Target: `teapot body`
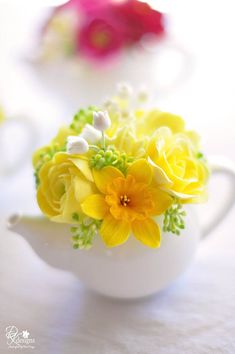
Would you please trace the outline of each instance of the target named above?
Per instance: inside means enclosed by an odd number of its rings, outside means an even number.
[[[74,272],[81,281],[93,290],[103,295],[119,298],[138,298],[154,294],[166,287],[187,269],[193,258],[197,248],[200,237],[200,231],[198,227],[198,223],[197,216],[193,208],[187,208],[187,212],[186,229],[178,236],[168,233],[162,233],[162,240],[160,248],[152,249],[144,246],[132,236],[124,245],[110,249],[105,248],[100,238],[97,239],[92,249],[88,252],[78,251],[77,258],[77,266],[74,267]]]
[[[58,268],[71,272],[86,286],[96,292],[111,297],[127,299],[144,297],[155,293],[166,287],[180,275],[188,266],[191,262],[196,251],[200,236],[199,223],[193,206],[187,206],[186,229],[182,231],[180,237],[169,233],[162,232],[162,237],[161,246],[155,249],[146,247],[137,240],[131,235],[127,242],[120,246],[112,248],[106,248],[100,237],[96,236],[93,247],[89,250],[74,250],[69,239],[69,229],[68,225],[63,225],[51,222],[45,219],[24,218],[17,220],[13,220],[11,229],[22,235],[38,255],[39,257],[52,266]]]

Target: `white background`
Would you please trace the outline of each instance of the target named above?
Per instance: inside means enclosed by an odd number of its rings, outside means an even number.
[[[36,340],[36,348],[31,352],[48,354],[71,353],[91,354],[96,353],[138,353],[142,354],[181,353],[234,353],[235,315],[234,299],[235,293],[234,221],[235,209],[206,242],[202,244],[194,264],[184,276],[169,289],[148,300],[130,303],[113,302],[96,296],[83,289],[80,283],[70,275],[51,269],[39,260],[21,239],[1,228],[0,233],[0,353],[6,353],[5,327],[13,323],[21,329],[27,329]],[[166,96],[159,96],[155,103],[161,108],[181,114],[186,120],[189,126],[199,131],[203,137],[204,151],[208,154],[225,154],[235,162],[235,40],[234,1],[202,1],[185,0],[170,3],[170,29],[173,36],[191,53],[193,60],[193,71],[189,80]],[[38,127],[40,134],[37,146],[47,141],[61,122],[68,119],[68,113],[58,105],[55,97],[40,85],[32,71],[22,64],[22,57],[37,31],[38,25],[48,10],[22,6],[18,8],[0,5],[0,100],[9,114],[27,113]],[[0,212],[2,216],[19,209],[25,212],[38,212],[34,198],[34,185],[30,160],[17,175],[7,179],[2,177],[0,183]],[[223,179],[212,190],[212,204],[205,214],[209,214],[213,207],[218,207],[222,202],[225,189]]]

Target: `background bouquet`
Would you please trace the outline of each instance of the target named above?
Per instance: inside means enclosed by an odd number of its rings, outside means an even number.
[[[165,31],[164,20],[163,14],[158,11],[151,8],[149,4],[138,0],[116,1],[106,1],[102,0],[96,1],[72,0],[66,4],[56,9],[52,14],[44,29],[41,39],[41,55],[46,59],[52,59],[58,56],[84,58],[82,59],[103,63],[108,61],[106,59],[116,56],[126,49],[138,45],[145,36],[150,36],[155,39],[162,37]]]

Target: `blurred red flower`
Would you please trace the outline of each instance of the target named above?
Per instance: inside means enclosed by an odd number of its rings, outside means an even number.
[[[164,23],[164,18],[163,14],[151,8],[147,3],[137,0],[126,0],[122,1],[104,0],[71,0],[56,11],[63,11],[64,8],[72,8],[77,11],[79,20],[76,36],[76,46],[77,52],[84,56],[94,59],[102,59],[119,52],[123,48],[134,44],[140,40],[146,34],[153,34],[157,36],[162,36],[165,30]]]
[[[126,34],[129,39],[133,41],[137,41],[141,39],[141,37],[145,34],[151,33],[159,36],[164,33],[164,18],[163,14],[151,8],[150,5],[144,2],[136,0],[128,0],[123,2],[116,6],[116,12],[122,22],[125,23],[126,29],[127,29]]]
[[[79,52],[83,55],[93,58],[103,58],[111,55],[118,52],[123,46],[125,42],[125,38],[120,30],[104,19],[100,18],[94,18],[89,22],[84,25],[78,32],[77,37],[77,48]]]

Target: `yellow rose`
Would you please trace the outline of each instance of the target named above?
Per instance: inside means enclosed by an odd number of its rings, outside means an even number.
[[[145,112],[146,111],[137,111],[136,114],[137,119],[136,124],[136,128],[137,136],[144,136],[142,135],[152,136],[156,130],[157,129],[161,127],[167,127],[171,129],[172,133],[178,133],[184,131],[185,127],[185,124],[183,119],[179,116],[170,113],[159,111],[161,110],[154,109],[153,110]]]
[[[81,208],[81,204],[89,195],[94,193],[96,190],[91,171],[89,167],[88,161],[85,157],[69,155],[65,153],[56,153],[52,159],[43,165],[39,172],[39,186],[37,192],[37,199],[39,206],[43,213],[53,221],[59,222],[70,223],[74,221],[74,215],[82,219],[83,215]]]
[[[166,127],[170,129],[173,134],[183,133],[188,136],[194,146],[198,149],[200,142],[200,138],[198,134],[194,131],[190,131],[185,129],[185,124],[184,120],[180,116],[166,112],[155,109],[148,111],[135,111],[136,121],[136,133],[137,137],[147,136],[152,137],[156,130],[162,127]]]
[[[149,143],[147,153],[150,161],[154,167],[155,181],[160,185],[162,185],[162,189],[167,191],[172,195],[183,200],[181,202],[199,202],[205,199],[206,191],[206,184],[209,172],[204,161],[196,156],[197,152],[189,136],[183,133],[173,134],[169,128],[165,127],[158,129]]]

